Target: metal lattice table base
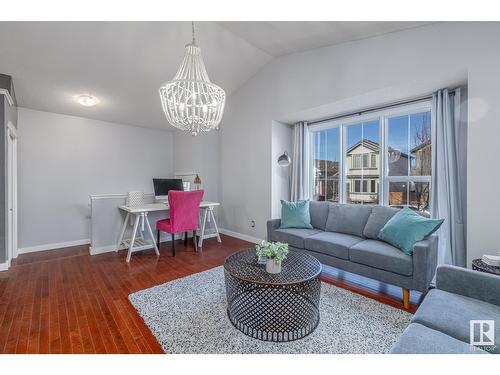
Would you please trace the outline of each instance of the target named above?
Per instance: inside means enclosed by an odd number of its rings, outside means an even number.
[[[321,284],[320,278],[321,266],[316,259],[306,254],[290,253],[281,275],[271,275],[266,273],[264,267],[253,261],[255,254],[254,249],[242,251],[233,255],[239,262],[236,268],[229,257],[225,264],[225,277],[228,306],[227,310],[229,319],[236,328],[245,334],[253,338],[265,341],[284,342],[301,339],[314,331],[319,322],[319,307]],[[253,269],[243,268],[239,267],[253,267]],[[252,276],[248,277],[250,271]]]

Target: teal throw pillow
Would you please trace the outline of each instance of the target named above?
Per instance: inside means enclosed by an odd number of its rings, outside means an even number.
[[[307,200],[294,202],[290,202],[285,200],[281,200],[282,208],[280,229],[291,228],[306,228],[310,229],[313,228],[310,222],[309,201]]]
[[[424,239],[438,230],[445,219],[430,219],[423,217],[407,207],[405,207],[395,214],[385,225],[380,231],[378,235],[378,238],[400,249],[406,254],[411,256],[413,252],[413,247],[415,243]]]

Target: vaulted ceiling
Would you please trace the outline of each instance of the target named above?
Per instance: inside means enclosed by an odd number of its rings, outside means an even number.
[[[270,55],[276,57],[284,55],[361,39],[421,26],[430,23],[426,22],[343,22],[339,21],[331,22],[220,22],[219,24]]]
[[[0,22],[0,73],[12,75],[18,103],[22,107],[146,127],[172,129],[165,120],[158,95],[159,86],[173,77],[183,56],[183,46],[191,40],[191,28],[189,22]],[[201,48],[208,73],[212,81],[225,89],[228,95],[238,88],[274,57],[419,26],[426,23],[411,22],[201,22],[196,24],[198,44]],[[85,93],[95,95],[101,101],[96,107],[83,107],[74,100],[76,96]]]

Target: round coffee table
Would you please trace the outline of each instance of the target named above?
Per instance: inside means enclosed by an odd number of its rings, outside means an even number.
[[[314,331],[319,322],[319,308],[321,285],[320,277],[321,271],[321,264],[317,259],[307,254],[291,250],[282,265],[282,271],[278,274],[270,274],[266,272],[265,265],[258,264],[255,249],[245,249],[229,256],[224,263],[226,291],[228,306],[227,311],[230,320],[235,327],[248,336],[265,341],[284,342],[300,339]]]

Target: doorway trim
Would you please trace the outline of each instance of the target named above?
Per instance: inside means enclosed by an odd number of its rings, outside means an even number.
[[[17,216],[18,212],[17,191],[18,178],[17,147],[17,131],[12,122],[8,121],[6,130],[7,156],[7,182],[6,201],[7,205],[6,214],[6,257],[7,267],[10,267],[11,261],[18,257],[18,223]]]

